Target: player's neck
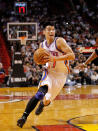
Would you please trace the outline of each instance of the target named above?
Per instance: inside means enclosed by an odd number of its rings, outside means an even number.
[[[48,46],[50,44],[55,40],[53,39],[46,39],[47,41]]]

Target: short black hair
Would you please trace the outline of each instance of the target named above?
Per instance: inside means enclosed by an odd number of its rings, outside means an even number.
[[[43,29],[45,29],[47,25],[48,26],[55,26],[55,25],[54,21],[45,21],[41,23],[40,23],[43,27]]]

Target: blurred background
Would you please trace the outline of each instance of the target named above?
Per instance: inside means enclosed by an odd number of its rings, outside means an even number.
[[[64,39],[68,42],[66,43],[72,48],[74,52],[76,57],[75,61],[70,61],[70,73],[68,76],[67,83],[66,81],[65,86],[72,86],[77,85],[75,86],[88,85],[98,85],[98,58],[97,58],[84,68],[80,70],[75,68],[79,63],[82,63],[86,61],[86,60],[92,53],[98,44],[98,1],[96,0],[61,0],[63,1],[57,0],[56,1],[50,0],[22,0],[24,1],[18,0],[10,0],[3,1],[5,0],[0,0],[0,55],[0,87],[23,87],[27,86],[28,87],[37,86],[40,80],[42,75],[43,67],[41,66],[36,65],[33,60],[33,56],[34,52],[39,46],[40,42],[44,41],[44,37],[42,33],[44,20],[45,21],[53,21],[55,25],[56,31],[56,36],[60,36],[65,38]],[[8,37],[14,37],[15,37],[15,31],[19,29],[19,27],[14,27],[14,26],[9,29],[10,33],[9,36],[8,35],[7,30],[8,32],[7,24],[10,22],[15,22],[20,23],[18,22],[27,23],[37,23],[37,39],[32,38],[32,40],[27,40],[25,45],[25,43],[24,42],[21,46],[21,41],[13,40],[14,41],[8,40]],[[29,33],[34,28],[35,31],[35,27],[32,26],[32,29],[28,27],[23,26],[22,28],[27,28],[24,30],[29,30]],[[20,2],[22,2],[22,5],[20,5]],[[20,11],[19,8],[23,8]]]

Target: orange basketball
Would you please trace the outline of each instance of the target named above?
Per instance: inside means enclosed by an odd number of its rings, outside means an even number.
[[[38,48],[40,49],[37,49],[34,53],[33,59],[34,57],[34,62],[37,64],[41,64],[42,65],[47,63],[48,61],[44,59],[44,56],[49,56],[49,52],[46,50],[42,48]]]

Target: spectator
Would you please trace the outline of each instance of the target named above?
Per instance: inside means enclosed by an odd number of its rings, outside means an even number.
[[[5,74],[5,69],[4,71],[3,65],[4,64],[0,63],[0,74]]]
[[[58,15],[50,15],[48,12],[47,4],[49,4],[48,1],[42,0],[43,1],[33,0],[30,5],[31,9],[28,13],[28,14],[23,20],[21,16],[20,18],[14,15],[13,14],[13,10],[10,15],[11,6],[7,6],[5,13],[6,12],[2,17],[1,15],[1,24],[0,22],[1,28],[3,33],[6,38],[4,39],[7,39],[7,32],[6,23],[9,22],[18,22],[22,21],[29,22],[37,22],[38,24],[38,40],[36,41],[27,41],[27,42],[26,46],[22,46],[21,50],[24,67],[26,66],[26,73],[25,71],[28,80],[33,81],[30,83],[35,84],[37,84],[37,79],[38,81],[41,77],[41,73],[39,76],[37,72],[41,72],[42,68],[36,65],[33,60],[33,56],[34,52],[38,47],[40,42],[43,41],[44,38],[41,31],[43,27],[41,23],[41,26],[39,26],[39,24],[46,20],[47,21],[51,19],[52,20],[56,23],[56,26],[58,29],[56,33],[56,35],[61,36],[59,35],[64,36],[64,37],[69,45],[70,45],[75,53],[76,57],[76,61],[72,62],[71,63],[71,67],[69,67],[73,69],[71,76],[69,75],[69,77],[71,80],[72,81],[76,81],[82,83],[80,84],[84,84],[85,80],[86,80],[87,83],[90,84],[89,81],[91,78],[92,73],[95,71],[98,73],[98,67],[96,67],[90,64],[90,67],[88,67],[88,72],[87,69],[80,70],[76,70],[75,67],[76,65],[77,67],[78,63],[82,63],[86,61],[86,56],[83,55],[85,54],[80,54],[80,53],[77,49],[78,47],[89,46],[96,46],[98,42],[98,34],[90,25],[90,24],[82,19],[82,15],[78,13],[81,12],[80,10],[83,10],[83,13],[87,13],[89,17],[91,17],[93,18],[96,13],[94,11],[90,11],[87,5],[87,2],[82,1],[82,3],[75,4],[78,12],[77,14],[76,12],[72,13],[70,11],[68,15],[64,14],[66,11],[63,13],[63,11],[60,15],[58,11]],[[16,29],[15,30],[14,25],[13,27],[10,31],[11,33],[10,35],[13,39],[16,35],[16,31],[14,31],[19,29],[18,25]],[[7,41],[11,49],[11,46],[16,45],[16,42],[9,42]],[[98,15],[97,14],[95,17],[96,20]],[[54,8],[53,12],[55,10],[55,6]],[[25,66],[25,63],[29,63],[27,64]],[[75,77],[71,78],[73,77],[72,76],[77,76]],[[27,28],[24,30],[28,30]],[[29,69],[27,72],[27,68]],[[30,29],[29,29],[30,31],[32,30]],[[32,13],[33,11],[33,15]],[[32,15],[32,19],[31,17]]]
[[[94,72],[91,76],[92,84],[96,85],[97,83],[98,85],[98,75],[96,71],[94,71]]]
[[[5,77],[5,73],[2,63],[0,63],[0,83],[3,84],[4,82]]]

